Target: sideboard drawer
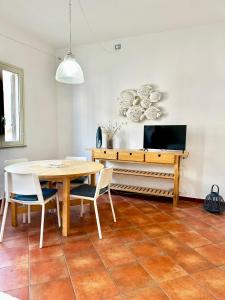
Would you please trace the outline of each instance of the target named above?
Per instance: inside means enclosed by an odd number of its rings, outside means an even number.
[[[101,149],[97,149],[93,150],[93,157],[96,159],[103,159],[116,160],[117,158],[117,151],[113,150],[105,149],[107,150]]]
[[[174,164],[175,160],[175,158],[174,154],[170,153],[152,153],[150,152],[145,154],[145,162],[154,163],[170,164]]]
[[[118,160],[127,161],[143,162],[144,160],[144,152],[140,151],[141,152],[127,152],[123,151],[125,152],[119,152],[118,155]]]

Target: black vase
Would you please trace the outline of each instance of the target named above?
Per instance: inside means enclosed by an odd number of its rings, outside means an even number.
[[[101,148],[102,144],[102,131],[100,125],[97,129],[96,134],[96,148]]]

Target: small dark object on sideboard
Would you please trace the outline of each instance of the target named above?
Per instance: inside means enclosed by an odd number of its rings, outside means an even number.
[[[225,202],[223,198],[219,194],[219,186],[215,184],[211,186],[211,193],[207,195],[204,201],[204,209],[209,212],[214,213],[222,213],[225,209]],[[214,191],[214,187],[218,188],[217,189],[217,191]]]
[[[96,137],[96,148],[101,148],[102,144],[102,130],[100,126],[97,128]]]

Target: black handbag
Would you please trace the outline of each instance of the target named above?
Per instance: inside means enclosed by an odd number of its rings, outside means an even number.
[[[211,193],[207,195],[204,201],[204,209],[209,212],[214,213],[222,213],[225,209],[225,202],[223,198],[219,194],[219,186],[215,184],[213,184],[211,188]],[[218,189],[216,190],[218,191],[214,191],[214,188]]]

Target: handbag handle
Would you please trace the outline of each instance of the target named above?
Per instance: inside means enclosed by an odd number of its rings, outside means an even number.
[[[215,184],[213,184],[211,188],[211,193],[214,192],[213,190],[215,186],[217,188],[217,192],[219,195],[219,186]]]

